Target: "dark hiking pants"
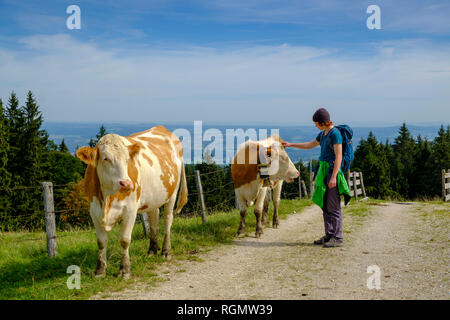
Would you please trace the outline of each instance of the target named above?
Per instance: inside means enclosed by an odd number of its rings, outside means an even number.
[[[327,186],[324,198],[323,209],[322,207],[324,220],[325,234],[329,237],[334,237],[340,240],[343,240],[342,231],[342,220],[341,201],[337,186],[331,189]]]

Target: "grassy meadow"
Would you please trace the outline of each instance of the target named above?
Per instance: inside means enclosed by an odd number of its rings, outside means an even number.
[[[0,299],[86,299],[96,293],[104,291],[118,291],[130,286],[136,282],[144,281],[148,283],[155,283],[161,280],[156,272],[157,268],[167,260],[159,255],[146,256],[149,245],[149,239],[144,236],[142,225],[138,224],[134,227],[130,249],[130,255],[132,267],[132,278],[125,280],[117,277],[121,256],[121,249],[118,238],[120,228],[116,226],[109,234],[108,251],[108,263],[107,276],[103,278],[94,278],[94,272],[97,261],[97,243],[94,229],[57,232],[58,254],[55,258],[48,258],[44,232],[14,232],[0,233]],[[200,217],[186,218],[179,216],[175,216],[172,227],[172,258],[170,262],[182,265],[185,260],[199,260],[197,253],[210,249],[219,244],[230,242],[234,237],[239,225],[240,215],[236,209],[231,212],[217,212],[208,216],[206,224],[202,224]],[[281,200],[279,213],[282,220],[294,211],[298,212],[313,203],[309,200]],[[78,265],[81,270],[81,289],[68,289],[66,282],[70,275],[65,272],[70,265]],[[255,230],[255,218],[252,207],[247,213],[247,233],[253,235]],[[160,222],[159,243],[162,247],[163,232],[163,218]],[[273,211],[272,203],[269,209],[269,222]]]

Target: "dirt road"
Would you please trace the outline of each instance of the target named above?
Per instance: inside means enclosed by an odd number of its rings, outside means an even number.
[[[449,263],[448,211],[438,220],[431,212],[442,208],[437,205],[382,203],[365,204],[369,211],[353,210],[349,207],[344,209],[344,246],[340,248],[324,248],[310,244],[323,233],[323,220],[318,206],[312,206],[281,221],[280,229],[265,228],[262,239],[255,239],[252,232],[247,238],[237,239],[228,245],[224,245],[200,255],[204,262],[165,263],[160,269],[161,276],[168,280],[153,286],[141,284],[132,289],[110,295],[111,299],[449,299],[448,267]],[[367,279],[371,276],[366,269],[372,265],[378,266],[380,271],[380,290],[367,288]]]

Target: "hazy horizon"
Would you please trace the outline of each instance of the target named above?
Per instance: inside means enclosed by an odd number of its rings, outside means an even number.
[[[73,153],[77,148],[88,144],[91,138],[95,138],[102,123],[105,127],[107,133],[113,133],[125,136],[148,129],[153,126],[159,124],[165,125],[168,130],[173,131],[177,129],[187,129],[191,135],[191,151],[198,147],[194,143],[194,123],[148,123],[142,123],[74,122],[61,122],[45,121],[43,127],[49,133],[50,137],[56,144],[60,144],[63,138],[71,153]],[[226,129],[237,129],[241,128],[245,131],[249,128],[254,128],[259,135],[259,129],[268,129],[266,134],[270,135],[272,129],[278,129],[280,135],[285,141],[294,142],[301,142],[310,141],[316,137],[319,131],[312,123],[309,125],[266,125],[262,124],[256,125],[222,124],[202,123],[202,149],[203,153],[212,140],[204,135],[207,129],[213,128],[218,130],[224,137],[224,142],[223,147],[228,146],[225,142],[226,133]],[[393,143],[398,134],[401,124],[392,126],[374,126],[368,127],[356,126],[352,126],[354,134],[353,140],[355,148],[363,137],[365,140],[371,130],[379,142],[385,143],[387,141]],[[414,138],[420,135],[425,139],[432,140],[437,135],[440,124],[429,126],[406,125]],[[296,162],[300,159],[318,158],[320,152],[320,148],[316,148],[311,150],[301,150],[288,147],[287,151],[292,160]],[[237,145],[233,143],[232,149],[222,149],[229,154],[233,154]]]
[[[45,122],[52,123],[64,123],[73,124],[77,123],[82,124],[96,124],[100,126],[107,124],[134,124],[141,125],[145,124],[154,125],[160,124],[162,125],[167,124],[188,125],[193,124],[194,121],[201,121],[208,126],[213,125],[226,126],[224,125],[237,126],[250,126],[254,125],[259,126],[263,125],[268,126],[294,127],[297,126],[315,128],[313,121],[300,123],[292,122],[281,122],[249,121],[204,121],[198,119],[190,121],[144,121],[140,120],[118,121],[120,120],[112,121],[103,121],[99,120],[95,121],[85,121],[81,120],[77,121],[65,120],[44,120]],[[334,122],[335,125],[344,124],[356,127],[389,127],[402,126],[404,122],[408,126],[433,127],[442,125],[445,127],[450,125],[450,121],[415,122],[408,122],[404,121],[396,122],[388,122],[384,123],[378,122],[371,123],[343,121],[344,122]]]

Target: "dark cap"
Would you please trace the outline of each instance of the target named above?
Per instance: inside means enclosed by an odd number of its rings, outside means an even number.
[[[330,121],[330,115],[326,109],[324,108],[320,108],[314,113],[313,118],[312,118],[314,122],[318,122],[319,124],[324,123],[328,121]]]

